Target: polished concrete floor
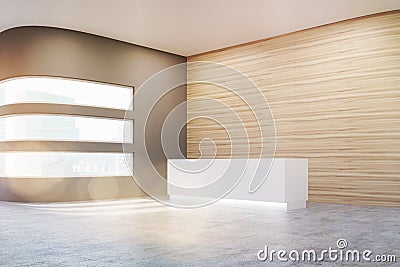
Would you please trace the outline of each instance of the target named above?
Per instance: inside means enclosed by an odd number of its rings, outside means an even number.
[[[42,204],[23,204],[0,202],[0,266],[266,266],[271,264],[268,260],[264,262],[257,259],[257,252],[267,245],[270,249],[301,250],[309,249],[320,250],[331,247],[336,248],[337,239],[344,238],[348,243],[348,248],[361,250],[370,249],[376,254],[388,254],[397,256],[397,263],[385,264],[372,263],[366,264],[337,262],[333,263],[328,261],[299,263],[273,261],[271,265],[282,266],[302,265],[307,266],[329,266],[333,265],[350,266],[400,266],[400,208],[371,207],[310,203],[306,209],[287,212],[259,204],[255,205],[228,201],[223,201],[207,207],[198,209],[178,209],[167,207],[148,199],[136,199],[120,201],[80,203]]]

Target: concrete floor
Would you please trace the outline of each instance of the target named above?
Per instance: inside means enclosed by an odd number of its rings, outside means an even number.
[[[204,208],[190,210],[167,207],[148,199],[136,199],[120,201],[80,203],[38,204],[23,204],[0,202],[0,266],[254,266],[266,266],[272,263],[257,260],[257,252],[266,245],[271,249],[301,250],[308,249],[322,250],[331,247],[336,248],[336,242],[340,237],[347,240],[349,249],[371,250],[376,254],[393,254],[397,256],[397,263],[387,264],[370,263],[365,266],[400,266],[400,208],[371,207],[310,203],[308,208],[289,212],[272,209],[261,204],[253,205],[248,203],[220,202]],[[333,263],[325,261],[317,263],[283,263],[275,261],[271,265],[282,266],[302,265],[307,266],[358,266],[362,263]]]

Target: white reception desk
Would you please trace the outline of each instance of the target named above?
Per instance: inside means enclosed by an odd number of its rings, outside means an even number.
[[[171,199],[175,197],[220,198],[229,199],[246,200],[281,203],[286,210],[305,208],[308,197],[308,159],[280,158],[275,159],[207,159],[192,160],[184,159],[168,159],[168,193]]]

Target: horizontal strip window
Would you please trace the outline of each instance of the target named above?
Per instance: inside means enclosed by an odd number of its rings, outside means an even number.
[[[78,106],[74,105],[56,104],[34,103],[30,103],[26,104],[13,104],[2,106],[0,106],[0,116],[16,115],[21,114],[46,114],[69,115],[73,115],[95,117],[109,118],[120,119],[134,119],[133,111],[129,111],[114,109],[94,107]]]
[[[69,116],[41,115],[20,115],[16,116],[0,117],[0,141],[35,140],[39,140],[76,141],[97,142],[120,143],[133,143],[133,120],[123,120],[96,118]]]
[[[133,88],[131,87],[82,80],[53,77],[24,77],[20,78],[6,80],[0,83],[0,106],[18,103],[48,103],[74,105],[110,108],[124,110],[133,110]]]
[[[106,153],[121,152],[134,152],[134,144],[111,143],[89,142],[63,141],[6,141],[4,142],[0,142],[0,151],[5,152],[18,152],[31,151],[35,152],[44,151],[74,152],[102,152]]]
[[[53,178],[76,177],[98,177],[121,176],[130,176],[130,170],[133,170],[133,153],[75,153],[65,152],[61,153],[57,152],[36,152],[12,153],[2,152],[0,155],[0,162],[5,163],[0,165],[0,177],[21,178]]]
[[[124,86],[74,79],[51,77],[21,77],[0,82],[0,177],[7,178],[48,178],[93,177],[129,177],[133,169],[134,141],[133,87]]]

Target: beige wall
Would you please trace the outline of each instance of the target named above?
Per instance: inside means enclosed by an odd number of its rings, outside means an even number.
[[[210,61],[222,63],[235,68],[247,75],[259,86],[269,103],[275,119],[276,133],[276,157],[297,157],[309,159],[309,200],[318,202],[346,203],[376,205],[400,206],[400,10],[341,22],[230,48],[190,57],[187,61]],[[217,156],[221,158],[229,157],[229,144],[225,130],[219,125],[207,119],[195,119],[188,124],[188,158],[196,158],[200,155],[198,147],[199,141],[205,138],[213,138],[218,147]],[[261,145],[259,135],[248,118],[250,113],[232,93],[214,86],[201,84],[188,85],[188,99],[194,99],[198,97],[213,97],[230,105],[245,122],[251,137],[251,155],[256,155]],[[204,108],[188,104],[188,114],[205,113]],[[188,77],[196,76],[197,68],[188,69]],[[201,75],[216,75],[211,69]],[[206,107],[211,117],[215,111],[210,107]],[[206,144],[203,152],[206,157],[208,152]],[[255,92],[242,90],[250,95]],[[240,125],[228,125],[234,128]]]
[[[151,88],[141,87],[147,79],[154,74],[173,65],[187,62],[185,57],[90,34],[62,29],[45,27],[22,27],[8,30],[0,34],[0,80],[21,76],[50,75],[112,83],[135,87],[135,92],[142,92],[135,95],[135,106],[134,117],[135,121],[134,172],[136,176],[145,177],[150,181],[157,181],[152,168],[151,163],[155,165],[161,175],[166,176],[166,159],[161,146],[161,126],[170,110],[186,99],[186,86],[180,86],[168,93],[165,84],[186,81],[186,70],[176,72],[160,81],[153,82]],[[12,179],[0,177],[0,200],[23,201],[60,201],[129,197],[145,195],[130,177],[86,178],[44,179]],[[149,120],[146,116],[148,112],[146,103],[163,95],[167,94],[157,103],[157,108],[152,111]],[[166,185],[156,183],[150,186],[157,188],[156,192],[161,195],[166,195]],[[181,137],[181,150],[186,154],[186,133],[184,128]],[[186,118],[186,110],[177,118],[185,123]],[[180,158],[180,151],[170,151],[175,157]],[[166,136],[172,142],[176,140],[176,136]],[[145,139],[152,140],[143,145]],[[148,159],[145,149],[151,155]],[[146,126],[146,136],[142,132]]]

